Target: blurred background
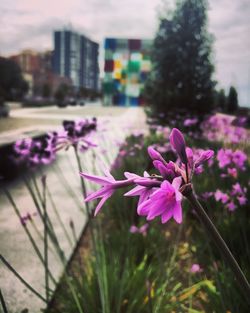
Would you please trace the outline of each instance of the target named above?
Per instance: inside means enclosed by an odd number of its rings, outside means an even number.
[[[7,101],[22,101],[24,106],[35,106],[52,105],[56,103],[60,106],[80,104],[99,99],[103,105],[141,105],[145,103],[144,86],[150,72],[156,37],[164,27],[161,21],[171,19],[175,6],[175,1],[165,1],[157,0],[145,2],[141,0],[131,1],[56,1],[52,3],[48,1],[13,1],[1,1],[1,28],[0,33],[1,43],[0,47],[1,63],[0,91],[1,97]],[[214,71],[212,77],[214,81],[214,91],[218,92],[221,97],[228,96],[230,87],[234,87],[237,93],[239,106],[249,107],[250,99],[250,56],[249,23],[250,8],[249,1],[245,0],[234,2],[223,0],[217,1],[211,0],[205,3],[208,18],[205,36],[211,35],[210,44],[211,51],[209,60],[214,67]],[[185,35],[176,33],[176,37],[184,43]],[[198,23],[195,27],[199,30]],[[183,63],[189,61],[183,59]]]

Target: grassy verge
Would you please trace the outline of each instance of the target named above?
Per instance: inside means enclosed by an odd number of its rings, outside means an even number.
[[[93,243],[84,248],[79,247],[77,258],[68,274],[78,298],[82,312],[93,313],[153,312],[166,313],[183,312],[196,313],[201,312],[230,313],[244,313],[250,312],[236,284],[232,275],[221,258],[220,254],[208,238],[191,208],[184,201],[184,221],[181,226],[172,221],[163,226],[158,220],[151,222],[146,233],[133,233],[129,231],[131,226],[135,225],[139,228],[146,222],[144,218],[138,217],[136,213],[137,198],[122,197],[126,190],[118,190],[102,209],[102,213],[91,222],[92,235],[87,238]],[[250,214],[248,204],[238,206],[234,212],[229,212],[222,203],[212,197],[203,202],[209,215],[215,223],[249,279],[250,275],[250,246],[248,242],[250,235]],[[144,170],[153,171],[146,150],[147,146],[157,143],[161,145],[165,143],[163,137],[153,134],[146,138],[140,137],[131,137],[121,149],[122,152],[113,166],[113,174],[118,179],[123,176],[124,171],[134,172],[141,175]],[[195,178],[194,183],[197,194],[201,194],[219,189],[226,192],[238,181],[244,186],[248,186],[249,168],[239,173],[237,178],[221,178],[222,171],[216,162],[211,166],[205,168],[203,173]],[[61,312],[74,313],[79,312],[79,308],[73,298],[65,280],[62,279],[60,292],[52,308],[46,312],[50,313]],[[189,140],[188,145],[217,149],[222,145],[204,142]],[[191,266],[195,263],[199,264],[202,270],[196,273],[190,271]],[[168,159],[173,157],[172,153],[167,152],[164,158]]]

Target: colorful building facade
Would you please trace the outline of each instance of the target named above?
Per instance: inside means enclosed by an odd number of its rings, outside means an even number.
[[[103,99],[104,105],[133,106],[143,105],[144,103],[143,92],[146,79],[151,69],[151,54],[152,40],[128,39],[106,38],[104,43],[105,53],[103,88]]]

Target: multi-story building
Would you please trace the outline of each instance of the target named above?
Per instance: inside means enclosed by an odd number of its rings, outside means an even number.
[[[99,45],[91,40],[85,36],[73,31],[69,30],[54,31],[54,45],[53,66],[53,70],[56,74],[70,78],[74,87],[78,89],[82,87],[92,90],[98,90],[99,71],[98,60],[99,49]]]
[[[23,73],[34,74],[34,72],[39,71],[40,67],[40,57],[39,53],[35,51],[30,49],[26,49],[17,54],[10,57],[10,59],[11,59],[17,63],[20,66],[21,70]]]
[[[116,105],[127,106],[131,105],[135,106],[144,104],[143,91],[145,82],[151,69],[151,59],[150,57],[152,44],[152,40],[128,39],[106,38],[104,43],[105,53],[104,73],[103,84],[103,97],[104,105]]]
[[[72,83],[69,78],[57,75],[52,72],[52,57],[53,53],[50,50],[42,52],[38,52],[30,49],[26,49],[17,54],[9,57],[19,65],[23,75],[24,79],[28,82],[29,86],[29,96],[38,95],[43,95],[44,86],[49,86],[51,95],[52,96],[55,92],[60,84],[70,85],[71,87]]]

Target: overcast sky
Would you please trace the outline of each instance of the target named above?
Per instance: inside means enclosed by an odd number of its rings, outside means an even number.
[[[0,55],[14,54],[22,49],[31,48],[37,50],[53,49],[52,31],[66,25],[72,25],[74,29],[87,35],[102,45],[104,37],[153,38],[158,26],[158,15],[163,10],[162,0],[1,0],[0,5]],[[209,19],[209,31],[215,35],[214,56],[216,68],[215,79],[219,82],[218,86],[227,89],[232,84],[238,88],[240,104],[250,106],[250,0],[210,0]],[[164,7],[173,7],[173,0],[169,0]]]

